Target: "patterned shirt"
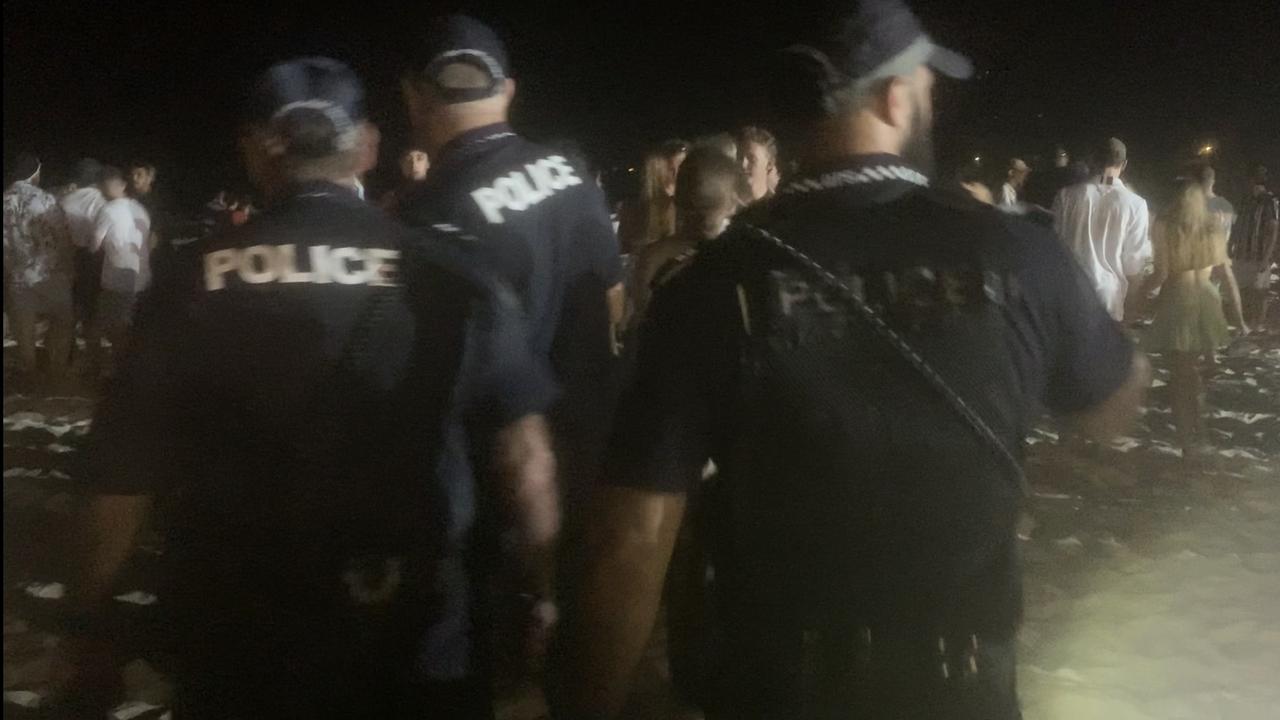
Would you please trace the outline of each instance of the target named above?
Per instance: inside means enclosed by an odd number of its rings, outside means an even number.
[[[1239,215],[1232,232],[1229,253],[1231,258],[1238,261],[1259,262],[1264,260],[1277,232],[1277,225],[1280,221],[1280,198],[1269,192],[1263,192],[1250,196],[1241,203]]]
[[[4,270],[6,282],[19,287],[31,287],[58,275],[69,275],[72,268],[71,256],[72,248],[69,227],[64,213],[53,195],[26,181],[20,181],[13,184],[3,195],[4,210],[3,229]]]

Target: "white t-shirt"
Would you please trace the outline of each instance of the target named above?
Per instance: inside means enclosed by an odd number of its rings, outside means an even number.
[[[1153,257],[1149,231],[1150,218],[1146,201],[1128,188],[1117,178],[1110,184],[1104,184],[1099,177],[1090,182],[1069,187],[1060,191],[1054,203],[1053,211],[1055,228],[1091,279],[1109,313],[1117,320],[1123,320],[1124,304],[1129,288],[1127,278],[1141,274]]]
[[[1011,183],[1005,182],[1002,188],[1002,193],[1000,205],[1004,207],[1016,207],[1018,203],[1018,198],[1017,191]]]
[[[131,197],[108,201],[99,213],[96,223],[94,242],[90,249],[96,252],[100,246],[104,253],[102,280],[103,289],[126,293],[134,293],[143,291],[149,284],[149,250],[150,218],[144,207]]]
[[[78,189],[64,196],[59,202],[67,218],[73,244],[80,248],[88,248],[94,245],[96,223],[99,213],[106,203],[106,199],[98,188],[90,186]]]

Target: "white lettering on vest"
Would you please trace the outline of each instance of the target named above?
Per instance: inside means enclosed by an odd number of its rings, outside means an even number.
[[[491,186],[477,188],[470,193],[489,224],[501,224],[505,222],[503,211],[522,212],[548,198],[557,192],[582,183],[582,179],[576,176],[575,171],[563,156],[553,155],[524,166],[524,172],[514,171],[493,180]]]
[[[259,245],[246,248],[239,253],[238,274],[243,281],[252,284],[259,284],[271,282],[277,278],[274,246],[266,245]]]
[[[224,275],[234,269],[237,261],[235,249],[225,249],[207,253],[204,257],[205,278],[206,288],[211,291],[224,289],[225,285]]]
[[[334,249],[330,255],[330,269],[333,277],[336,282],[349,285],[362,284],[367,280],[364,271],[351,271],[348,264],[350,261],[359,260],[363,261],[359,249],[349,247]]]
[[[365,285],[373,287],[394,287],[399,285],[398,268],[401,251],[383,248],[331,247],[326,245],[308,246],[305,251],[311,265],[306,271],[298,267],[298,248],[295,244],[279,245],[257,245],[244,248],[230,248],[207,253],[204,258],[205,286],[208,291],[224,290],[227,285],[226,276],[233,271],[244,282],[250,284],[278,283],[287,284],[301,283],[324,284],[335,282],[345,285]]]
[[[280,246],[278,252],[280,282],[286,283],[312,282],[313,273],[309,272],[300,272],[297,268],[296,245],[291,244]]]

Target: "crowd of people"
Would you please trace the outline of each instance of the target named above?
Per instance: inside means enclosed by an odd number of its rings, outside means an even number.
[[[1172,358],[1179,433],[1189,462],[1203,454],[1199,367],[1230,340],[1221,283],[1237,333],[1262,326],[1277,244],[1278,204],[1261,167],[1237,208],[1215,195],[1212,167],[1189,170],[1171,204],[1155,211],[1123,183],[1128,151],[1119,139],[1101,141],[1084,169],[1058,147],[1044,169],[1014,158],[996,189],[969,172],[935,184],[929,155],[934,77],[968,78],[970,62],[933,42],[900,1],[859,2],[786,50],[776,64],[786,94],[784,146],[763,127],[656,146],[643,161],[639,194],[611,212],[597,177],[579,158],[525,140],[506,120],[516,90],[504,44],[488,26],[462,15],[445,18],[406,60],[401,82],[414,142],[399,158],[404,183],[375,203],[363,193],[379,144],[358,76],[339,61],[313,57],[277,63],[254,83],[239,147],[263,207],[221,192],[195,234],[179,229],[155,197],[156,168],[141,162],[122,171],[85,160],[60,198],[40,189],[41,163],[30,155],[12,161],[4,197],[5,304],[25,371],[37,371],[36,318],[46,318],[45,363],[53,380],[66,373],[80,322],[88,373],[109,375],[89,436],[85,557],[68,599],[76,638],[65,646],[66,687],[84,689],[111,629],[102,610],[153,505],[165,514],[165,627],[182,717],[491,717],[494,677],[538,666],[555,718],[616,717],[668,590],[668,618],[678,685],[710,718],[904,717],[996,720],[1019,718],[1013,657],[1021,608],[1016,542],[1023,438],[1045,409],[1097,442],[1124,431],[1151,380],[1144,349]],[[1129,329],[1154,299],[1155,318],[1139,350]]]

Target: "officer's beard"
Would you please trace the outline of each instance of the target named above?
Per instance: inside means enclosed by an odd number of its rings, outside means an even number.
[[[903,145],[902,156],[909,165],[927,177],[932,177],[935,169],[935,162],[932,131],[932,112],[925,113],[922,103],[917,102],[914,108],[911,126],[912,130]]]

